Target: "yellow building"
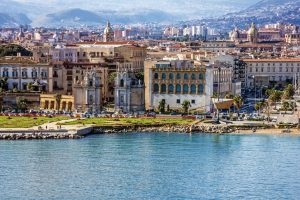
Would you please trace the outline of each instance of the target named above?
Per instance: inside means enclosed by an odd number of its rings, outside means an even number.
[[[41,94],[40,97],[40,109],[43,110],[48,110],[65,111],[74,111],[74,97],[70,95],[49,94]]]

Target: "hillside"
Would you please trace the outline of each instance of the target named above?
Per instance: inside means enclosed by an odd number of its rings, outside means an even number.
[[[32,25],[35,26],[50,26],[48,27],[67,25],[71,26],[90,25],[94,25],[105,24],[106,20],[108,19],[113,23],[123,24],[128,23],[154,22],[159,22],[170,21],[174,20],[173,16],[164,12],[156,10],[152,10],[134,11],[126,13],[125,12],[121,14],[115,11],[104,11],[92,12],[87,10],[77,9],[71,9],[64,11],[49,14],[43,17],[40,17],[33,21]]]

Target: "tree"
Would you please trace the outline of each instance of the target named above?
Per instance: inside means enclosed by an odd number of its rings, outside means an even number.
[[[238,111],[238,115],[239,117],[240,109],[242,107],[243,103],[243,98],[239,95],[235,96],[234,96],[233,100],[234,104]]]
[[[159,112],[164,113],[165,111],[165,105],[166,103],[164,99],[162,99],[159,103],[158,110],[159,108]]]
[[[294,88],[292,84],[289,84],[285,89],[282,96],[283,100],[288,100],[292,99],[295,93],[295,92]]]
[[[144,73],[142,72],[137,72],[136,71],[135,76],[137,79],[142,81],[143,83],[144,81]]]
[[[276,108],[276,103],[281,100],[282,94],[283,94],[282,91],[274,90],[276,89],[270,89],[272,90],[268,90],[266,91],[268,96],[268,100],[272,106],[272,104],[275,104],[275,110]]]
[[[0,87],[2,90],[3,91],[9,90],[8,89],[8,78],[6,77],[1,79],[0,80]]]
[[[33,89],[33,84],[34,83],[31,82],[27,83],[27,89],[28,91],[32,91]]]
[[[60,110],[60,106],[61,100],[62,95],[61,94],[57,94],[55,95],[56,103],[56,110]]]
[[[263,109],[266,107],[268,107],[268,103],[264,100],[266,99],[264,99],[259,102],[255,104],[255,108],[258,112],[258,113]]]
[[[29,104],[28,100],[22,97],[18,97],[17,100],[17,109],[23,111],[21,112],[26,112],[24,111],[28,110],[28,102]]]
[[[186,100],[182,102],[184,103],[180,104],[182,105],[182,110],[183,108],[184,113],[188,113],[188,111],[191,106],[191,105],[190,101]]]
[[[115,82],[115,80],[117,76],[117,72],[113,72],[109,74],[108,82],[111,84],[114,84]]]
[[[285,112],[285,114],[287,110],[288,112],[288,110],[290,107],[290,106],[289,102],[285,101],[284,103],[283,101],[282,108]]]
[[[30,51],[29,51],[23,47],[19,45],[13,44],[10,44],[6,45],[1,45],[0,48],[0,57],[9,56],[17,56],[18,53],[21,53],[22,56],[31,56],[34,54]]]
[[[225,99],[233,99],[234,97],[234,95],[230,93],[228,93],[225,95]]]

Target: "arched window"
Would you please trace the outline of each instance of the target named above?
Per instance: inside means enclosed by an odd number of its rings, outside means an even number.
[[[154,79],[158,79],[158,73],[155,73],[154,75]]]
[[[190,93],[193,94],[197,93],[196,92],[196,85],[192,84],[190,89]]]
[[[177,80],[181,79],[181,77],[180,73],[178,73],[177,72],[176,77]]]
[[[194,73],[191,75],[191,79],[194,80],[196,79],[196,77]]]
[[[168,87],[168,92],[170,93],[174,93],[174,88],[173,84],[170,84]]]
[[[183,92],[186,93],[190,92],[189,91],[189,88],[187,84],[184,84],[183,88]]]
[[[166,86],[167,85],[163,84],[161,86],[161,93],[166,93]]]
[[[187,80],[188,80],[188,74],[186,72],[184,75],[184,79]]]
[[[162,73],[162,80],[165,80],[166,78],[166,74],[164,73]]]
[[[170,73],[169,75],[169,79],[172,80],[173,80],[174,76],[173,73]]]
[[[178,84],[176,86],[176,93],[181,93],[181,86],[182,85]]]
[[[201,72],[199,75],[199,79],[202,80],[203,78],[203,74]]]
[[[198,87],[198,92],[199,94],[203,94],[204,92],[204,88],[203,84],[199,84]]]
[[[124,80],[122,78],[120,82],[120,87],[124,87]]]
[[[156,93],[159,92],[159,85],[158,84],[154,84],[154,90],[152,90]]]

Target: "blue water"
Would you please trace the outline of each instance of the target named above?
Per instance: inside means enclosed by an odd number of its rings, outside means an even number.
[[[104,199],[224,199],[300,199],[300,137],[278,136],[232,135],[210,135],[198,134],[194,135],[176,134],[139,134],[119,135],[108,135],[92,136],[79,140],[12,141],[0,141],[0,199]]]

